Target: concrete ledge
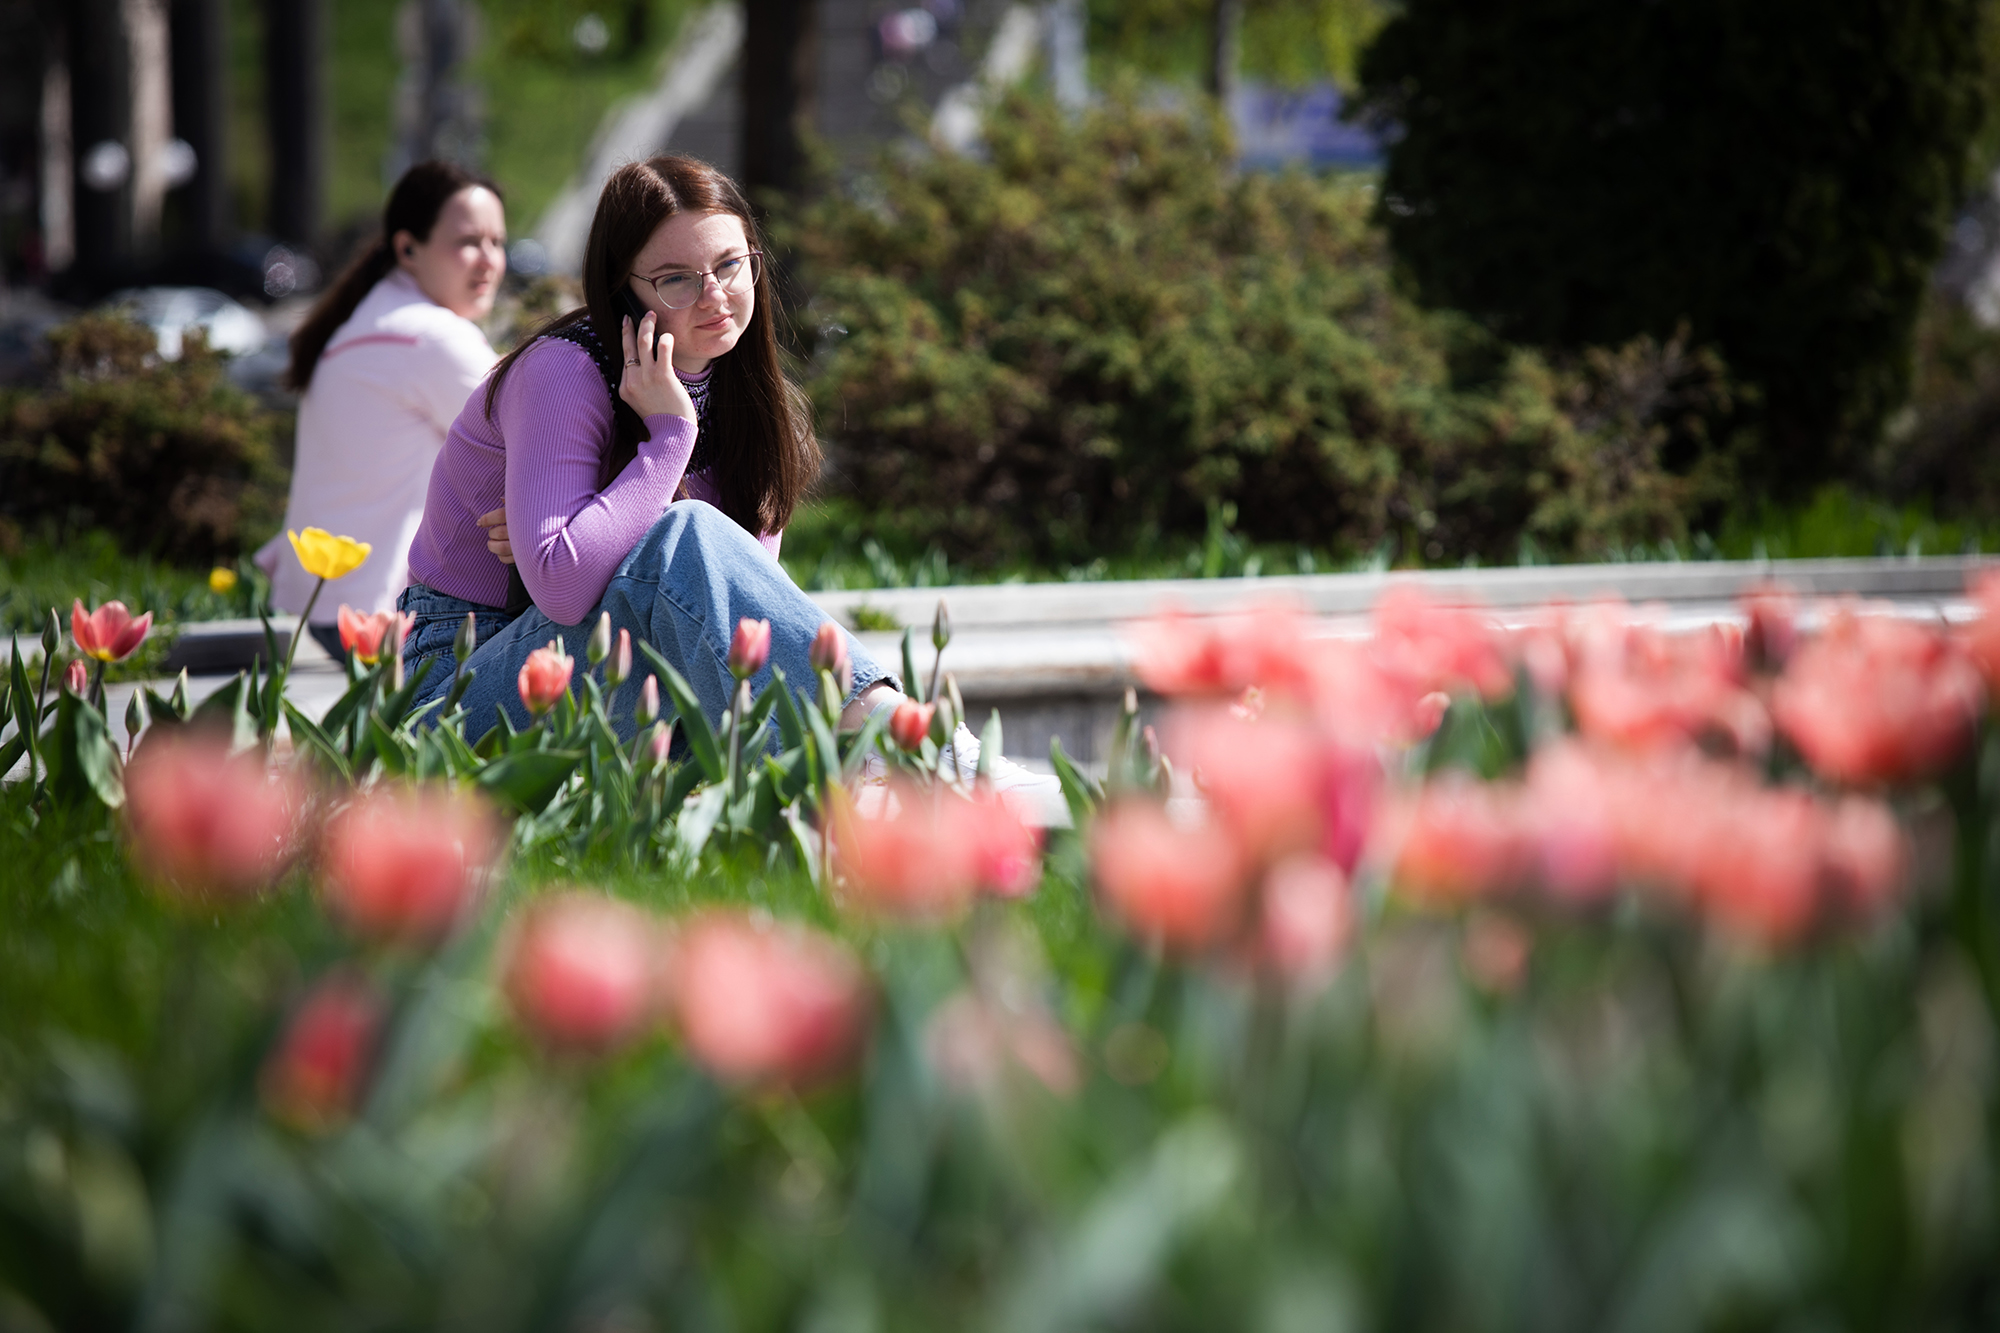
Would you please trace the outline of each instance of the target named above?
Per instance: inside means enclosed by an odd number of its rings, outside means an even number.
[[[1728,602],[1760,584],[1776,581],[1802,593],[1901,599],[1962,597],[1972,574],[2000,567],[2000,556],[1925,558],[1571,565],[1190,580],[982,585],[815,593],[813,598],[832,615],[851,627],[856,609],[865,605],[919,631],[927,629],[940,596],[948,601],[955,629],[1100,624],[1149,616],[1172,606],[1194,615],[1230,614],[1262,601],[1285,601],[1317,616],[1363,615],[1388,587],[1409,583],[1443,599],[1481,604],[1499,610],[1615,597],[1634,602]]]

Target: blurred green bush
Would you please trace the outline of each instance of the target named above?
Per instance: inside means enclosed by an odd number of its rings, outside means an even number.
[[[813,284],[814,393],[835,466],[829,489],[899,513],[955,560],[991,565],[1028,556],[1057,565],[1207,529],[1212,506],[1233,503],[1246,538],[1433,562],[1512,560],[1525,536],[1550,553],[1583,554],[1686,536],[1691,518],[1728,495],[1736,440],[1725,432],[1736,402],[1719,360],[1677,335],[1556,363],[1500,342],[1467,318],[1422,310],[1398,291],[1365,179],[1237,173],[1225,126],[1203,112],[1145,104],[1128,88],[1075,120],[1029,95],[1012,95],[989,114],[982,157],[892,153],[869,175],[809,206],[784,230]]]
[[[160,361],[151,330],[118,316],[88,313],[49,333],[50,370],[46,383],[0,393],[0,539],[17,548],[26,536],[64,540],[91,527],[106,530],[126,551],[199,566],[225,561],[271,531],[282,515],[286,478],[273,453],[281,418],[230,383],[224,355],[209,348],[198,334],[188,336],[178,361]]]
[[[1992,29],[1986,0],[1745,5],[1709,0],[1667,5],[1604,5],[1557,0],[1498,6],[1475,0],[1411,0],[1364,53],[1360,74],[1369,116],[1393,130],[1378,216],[1423,301],[1472,313],[1500,336],[1543,347],[1572,348],[1667,334],[1684,323],[1762,393],[1756,482],[1794,496],[1861,463],[1909,392],[1913,326],[1975,156],[1970,150],[1985,118]]]

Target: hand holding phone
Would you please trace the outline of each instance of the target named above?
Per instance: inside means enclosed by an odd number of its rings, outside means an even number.
[[[642,418],[657,415],[678,415],[692,422],[699,421],[691,397],[672,368],[673,337],[661,327],[662,321],[638,299],[628,286],[620,286],[617,303],[622,312],[621,339],[624,368],[618,393]]]

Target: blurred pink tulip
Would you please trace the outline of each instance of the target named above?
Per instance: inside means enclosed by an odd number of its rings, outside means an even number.
[[[860,815],[842,789],[831,791],[830,823],[837,865],[845,883],[842,904],[866,913],[933,920],[953,917],[968,907],[980,870],[970,811],[963,800],[949,793],[922,789],[901,780],[891,783],[881,815]]]
[[[986,1094],[998,1090],[1015,1070],[1027,1073],[1051,1093],[1067,1098],[1082,1085],[1081,1061],[1065,1030],[1040,1007],[1016,1013],[986,1000],[971,991],[959,991],[939,1006],[925,1025],[924,1046],[928,1060],[946,1086],[959,1093]]]
[[[1698,903],[1711,919],[1728,931],[1767,944],[1782,944],[1799,936],[1811,923],[1819,906],[1823,817],[1810,794],[1796,790],[1771,790],[1754,799],[1712,808],[1700,832],[1694,889]]]
[[[1615,787],[1594,753],[1576,741],[1566,740],[1543,746],[1530,760],[1525,787],[1525,823],[1537,882],[1560,901],[1587,902],[1602,898],[1617,887],[1619,875],[1617,822],[1613,805]]]
[[[1512,693],[1513,677],[1494,625],[1477,610],[1441,604],[1412,584],[1398,584],[1384,593],[1375,606],[1371,654],[1380,668],[1417,698],[1435,692],[1471,692],[1491,701]]]
[[[384,1004],[366,982],[355,976],[338,974],[322,980],[300,1005],[260,1072],[259,1089],[264,1106],[277,1118],[299,1129],[318,1132],[337,1127],[356,1110],[384,1015]]]
[[[1512,889],[1521,883],[1527,849],[1518,791],[1506,786],[1483,783],[1453,772],[1427,783],[1420,791],[1397,798],[1387,807],[1381,833],[1393,862],[1396,889],[1419,903],[1454,905]]]
[[[1518,990],[1525,976],[1533,941],[1527,929],[1509,917],[1489,912],[1479,912],[1469,920],[1461,943],[1461,960],[1466,973],[1475,984],[1490,992],[1504,995]]]
[[[1702,740],[1721,741],[1741,754],[1761,754],[1768,749],[1771,727],[1765,707],[1743,685],[1744,662],[1741,635],[1729,626],[1669,635],[1652,626],[1627,624],[1623,607],[1606,606],[1578,624],[1568,693],[1572,710],[1582,735],[1637,750]]]
[[[205,903],[253,896],[270,886],[286,863],[302,795],[287,773],[269,770],[257,752],[231,755],[226,739],[204,734],[155,731],[147,736],[126,772],[126,826],[135,864],[151,880],[183,897]]]
[[[477,797],[448,789],[385,787],[360,796],[328,821],[322,845],[322,888],[327,906],[346,928],[364,939],[428,947],[440,943],[464,917],[499,850],[500,831],[490,811]]]
[[[1219,708],[1178,709],[1169,720],[1165,750],[1180,770],[1189,774],[1247,856],[1261,862],[1320,845],[1325,828],[1323,741],[1310,727],[1273,714],[1248,723]]]
[[[1747,620],[1744,636],[1744,650],[1747,663],[1754,670],[1774,672],[1782,668],[1798,645],[1801,636],[1798,626],[1799,604],[1796,597],[1781,585],[1769,584],[1753,590],[1739,599]]]
[[[135,619],[123,602],[113,600],[86,614],[80,598],[73,601],[71,620],[72,635],[79,651],[100,662],[116,662],[130,656],[146,638],[152,623],[152,613],[148,612]]]
[[[1133,798],[1115,803],[1098,815],[1089,831],[1092,870],[1108,907],[1137,934],[1181,951],[1201,950],[1220,943],[1236,932],[1245,912],[1246,866],[1231,836],[1214,826],[1181,827],[1155,802]]]
[[[656,1008],[662,934],[651,917],[631,905],[597,893],[565,892],[541,898],[529,906],[503,947],[502,986],[516,1017],[541,1043],[554,1050],[603,1053],[626,1044],[641,1032]]]
[[[893,740],[902,749],[914,752],[920,748],[931,727],[936,704],[919,704],[909,699],[895,706],[887,727]]]
[[[519,673],[518,686],[520,697],[530,713],[538,717],[553,707],[568,690],[574,669],[574,659],[564,653],[559,642],[553,642],[530,653]]]
[[[840,1072],[860,1053],[870,1015],[869,987],[859,963],[843,944],[802,928],[755,920],[743,912],[713,908],[692,918],[682,927],[670,954],[667,982],[671,1008],[691,1058],[723,1081],[742,1084],[810,1085]]]
[[[1990,692],[2000,694],[2000,569],[1989,569],[1973,577],[1969,590],[1970,597],[1978,611],[1978,617],[1962,629],[1962,640],[1967,654],[1986,678]]]
[[[1041,831],[1027,824],[1014,804],[1003,794],[978,790],[969,801],[953,796],[941,796],[957,827],[957,835],[967,845],[973,881],[980,890],[1000,898],[1021,898],[1033,893],[1041,879]]]
[[[355,656],[364,665],[375,665],[386,657],[399,655],[413,623],[413,617],[401,612],[389,611],[363,615],[343,603],[337,614],[337,627],[343,650]]]
[[[1824,858],[1830,891],[1850,915],[1865,919],[1881,911],[1906,887],[1910,871],[1911,851],[1906,835],[1887,806],[1873,799],[1850,796],[1841,799],[1829,812],[1824,837]]]
[[[771,626],[769,620],[740,619],[733,636],[728,656],[728,666],[733,675],[740,680],[754,675],[766,665],[770,654],[771,642]]]
[[[1772,691],[1772,710],[1781,728],[1816,772],[1835,781],[1857,784],[1900,783],[1935,775],[1952,765],[1969,747],[1985,704],[1987,688],[1974,663],[1938,629],[1885,615],[1864,615],[1845,610],[1835,613],[1821,633],[1798,649]]]
[[[1353,929],[1352,902],[1347,878],[1336,864],[1316,855],[1290,857],[1273,866],[1264,876],[1259,897],[1259,914],[1253,948],[1256,965],[1301,983],[1316,984],[1332,972],[1344,954]]]
[[[1154,692],[1171,697],[1237,697],[1250,687],[1287,700],[1302,701],[1312,698],[1313,675],[1301,620],[1293,609],[1270,605],[1241,616],[1198,618],[1172,611],[1132,629],[1136,665],[1145,684]]]
[[[64,687],[71,694],[82,697],[88,688],[89,680],[88,669],[82,659],[72,659],[64,669],[63,682]]]

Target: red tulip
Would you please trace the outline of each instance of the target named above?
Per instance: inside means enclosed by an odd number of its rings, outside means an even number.
[[[1301,620],[1291,608],[1275,605],[1253,610],[1244,616],[1197,619],[1172,610],[1131,630],[1138,673],[1151,691],[1171,697],[1237,697],[1253,685],[1266,694],[1297,702],[1312,698],[1315,675]]]
[[[1799,607],[1797,599],[1782,586],[1771,584],[1753,590],[1740,599],[1747,621],[1744,638],[1745,656],[1754,670],[1773,671],[1781,669],[1801,640],[1797,623]]]
[[[654,920],[633,906],[599,894],[575,892],[546,897],[531,905],[503,951],[503,988],[521,1023],[551,1049],[593,1052],[611,1051],[639,1034],[655,1004],[661,941]]]
[[[907,751],[917,751],[930,730],[936,704],[919,704],[911,700],[906,700],[896,706],[891,716],[888,729],[894,742]]]
[[[330,910],[351,931],[366,939],[428,947],[442,941],[463,918],[499,850],[499,832],[490,813],[477,798],[445,789],[378,788],[341,810],[327,824],[323,847],[323,892]]]
[[[1732,932],[1767,943],[1783,943],[1804,932],[1820,905],[1824,818],[1810,795],[1799,790],[1772,790],[1755,799],[1714,807],[1699,834],[1694,889],[1698,903],[1713,920]]]
[[[668,985],[671,1008],[691,1057],[719,1078],[732,1083],[806,1085],[841,1071],[860,1051],[870,1006],[865,975],[848,948],[814,931],[757,920],[742,912],[715,908],[689,920],[671,951]]]
[[[102,662],[116,662],[130,656],[146,638],[152,623],[152,613],[148,612],[134,619],[124,603],[113,600],[86,614],[80,598],[73,601],[71,628],[78,650],[87,656]]]
[[[231,756],[226,741],[206,735],[157,732],[149,735],[126,772],[126,824],[135,863],[151,879],[197,901],[251,897],[270,885],[285,864],[300,796],[292,780],[282,771],[271,771],[254,752]]]
[[[733,675],[740,680],[754,675],[767,664],[771,647],[771,626],[769,620],[753,620],[744,617],[739,622],[733,635],[728,657],[728,666]]]
[[[366,983],[356,977],[337,975],[323,980],[297,1009],[280,1042],[267,1059],[260,1076],[260,1092],[265,1105],[275,1116],[303,1130],[325,1130],[348,1118],[357,1105],[383,1017],[383,1004]]]
[[[1246,867],[1233,839],[1214,826],[1183,826],[1170,819],[1163,807],[1153,802],[1133,799],[1116,803],[1099,815],[1089,831],[1093,872],[1108,906],[1139,934],[1180,950],[1199,950],[1219,943],[1236,931],[1244,911]]]
[[[531,714],[538,717],[554,706],[568,690],[574,669],[574,659],[564,653],[558,640],[530,653],[519,673],[518,688],[521,699]]]
[[[413,617],[402,612],[388,611],[364,615],[343,604],[337,613],[337,627],[343,650],[356,656],[361,663],[372,666],[385,658],[399,655],[413,623]]]
[[[1944,634],[1933,628],[1883,615],[1861,615],[1837,612],[1822,633],[1799,649],[1772,691],[1772,710],[1782,728],[1816,772],[1837,781],[1860,784],[1904,782],[1936,774],[1954,763],[1971,742],[1986,700],[1986,687],[1976,667]]]
[[[1822,851],[1830,890],[1850,915],[1865,918],[1882,909],[1908,882],[1911,854],[1907,837],[1887,806],[1878,801],[1852,796],[1841,799],[1828,814]]]
[[[88,671],[82,659],[72,659],[64,669],[63,686],[72,694],[80,697],[84,695],[88,687]]]
[[[975,848],[960,810],[964,802],[949,793],[925,791],[900,781],[891,785],[880,815],[861,816],[838,788],[831,793],[830,824],[838,866],[845,882],[844,903],[863,912],[934,920],[954,916],[968,906],[976,881]]]

